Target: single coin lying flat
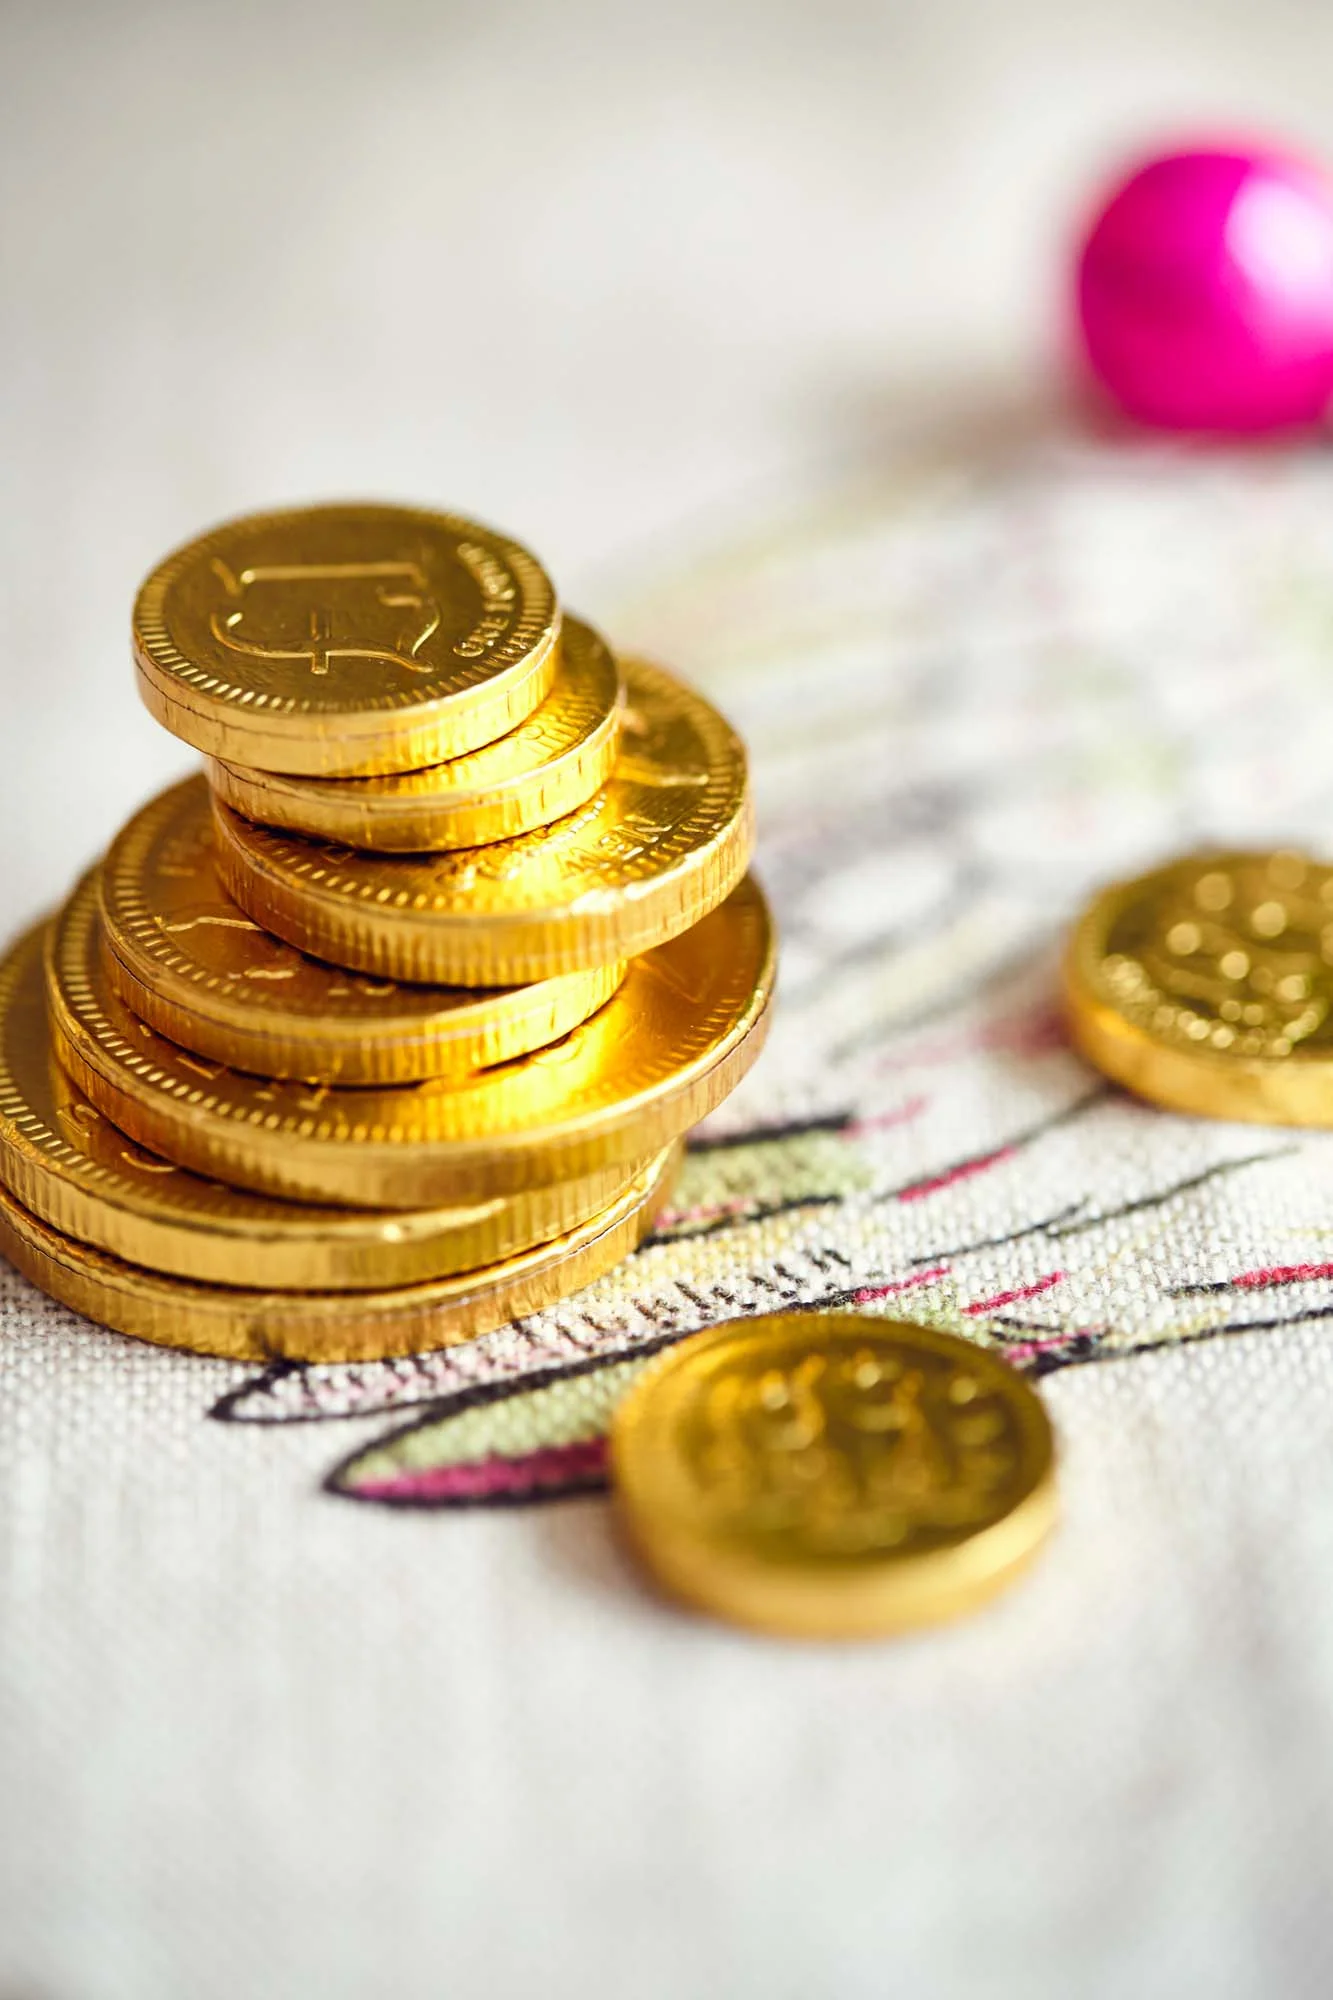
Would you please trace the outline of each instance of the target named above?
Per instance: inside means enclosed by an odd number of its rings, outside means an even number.
[[[210,760],[208,778],[216,794],[239,814],[262,825],[373,852],[416,853],[464,848],[522,835],[568,814],[585,804],[610,776],[618,749],[622,689],[616,661],[600,637],[577,619],[564,618],[558,672],[548,697],[514,730],[468,755],[426,769],[362,778],[300,778]]]
[[[926,1624],[969,1610],[1001,1590],[1028,1565],[1055,1523],[1054,1441],[1040,1399],[1006,1363],[969,1342],[936,1330],[867,1313],[787,1314],[723,1324],[686,1340],[649,1365],[616,1411],[610,1440],[613,1481],[630,1537],[649,1568],[670,1593],[716,1615],[779,1633],[825,1637],[870,1636]]]
[[[218,869],[228,891],[256,922],[311,955],[389,978],[455,985],[514,985],[556,977],[641,953],[688,929],[729,894],[749,866],[752,820],[744,748],[732,730],[704,699],[661,670],[632,660],[624,665],[627,694],[617,762],[607,783],[581,810],[523,837],[438,855],[370,855],[260,828],[216,801]]]
[[[1333,869],[1297,853],[1219,851],[1192,855],[1100,893],[1072,932],[1065,965],[1065,987],[1072,1037],[1085,1055],[1115,1081],[1164,1106],[1218,1118],[1310,1126],[1333,1126]]]
[[[206,782],[198,776],[168,790],[136,814],[112,845],[100,872],[105,972],[116,993],[136,1015],[187,1051],[255,1075],[348,1085],[397,1084],[443,1075],[462,1077],[554,1042],[591,1015],[616,990],[625,972],[621,961],[515,988],[457,988],[408,985],[318,962],[265,931],[228,896],[217,875],[212,814]]]
[[[508,538],[458,516],[370,503],[349,503],[251,515],[225,524],[169,555],[143,582],[133,611],[133,642],[140,693],[156,720],[198,749],[228,763],[290,773],[349,775],[419,768],[468,753],[520,724],[548,694],[557,669],[560,616],[551,582],[533,556]]]

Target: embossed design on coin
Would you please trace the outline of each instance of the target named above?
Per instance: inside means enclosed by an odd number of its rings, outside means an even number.
[[[812,1555],[922,1544],[938,1534],[991,1519],[1020,1470],[1017,1426],[994,1392],[984,1393],[972,1370],[895,1347],[881,1336],[846,1349],[819,1343],[785,1356],[744,1355],[712,1380],[682,1441],[711,1527],[775,1538]]]
[[[1288,852],[1269,855],[1221,856],[1165,872],[1159,901],[1135,903],[1122,910],[1108,933],[1104,977],[1130,1014],[1167,1038],[1280,1058],[1325,1027],[1333,997],[1333,872]]]
[[[364,1361],[425,1352],[477,1336],[551,1304],[608,1271],[632,1251],[671,1192],[678,1150],[671,1147],[635,1174],[613,1202],[575,1228],[491,1265],[423,1283],[360,1291],[266,1291],[202,1284],[135,1266],[57,1231],[0,1188],[0,1253],[52,1297],[105,1326],[156,1343],[244,1360]]]
[[[470,1203],[642,1161],[696,1123],[734,1087],[762,1047],[774,974],[774,937],[763,895],[750,880],[692,930],[634,963],[614,997],[566,1037],[537,1053],[466,1078],[440,1077],[401,1087],[351,1088],[249,1075],[191,1053],[158,1033],[120,1001],[106,976],[95,874],[77,889],[55,926],[48,963],[52,1036],[62,1063],[98,1109],[141,1144],[200,1173],[285,1198],[411,1209],[447,1202]]]
[[[274,937],[231,901],[217,877],[208,789],[198,776],[171,788],[135,815],[115,841],[100,872],[107,973],[116,991],[138,1016],[189,1051],[258,1075],[357,1085],[406,1083],[438,1075],[461,1077],[556,1041],[594,1012],[617,989],[625,969],[621,962],[518,988],[472,989],[405,985],[320,963]]]
[[[609,776],[616,759],[622,695],[618,666],[606,646],[588,626],[568,616],[563,623],[560,669],[548,698],[510,733],[470,754],[427,769],[366,778],[302,779],[210,762],[209,780],[225,804],[263,825],[371,851],[417,853],[465,847],[514,837],[548,824],[585,804]],[[638,759],[644,782],[656,782],[652,767]]]
[[[888,1630],[949,1615],[989,1596],[1027,1562],[1049,1530],[1054,1518],[1053,1450],[1049,1427],[1036,1395],[1002,1361],[971,1344],[935,1330],[860,1314],[790,1315],[719,1326],[676,1347],[645,1372],[615,1416],[611,1459],[632,1534],[667,1586],[706,1608],[775,1629],[836,1635]]]
[[[251,516],[224,525],[168,557],[146,580],[135,604],[133,631],[142,694],[157,718],[196,747],[240,764],[281,771],[338,774],[409,769],[466,753],[514,728],[544,697],[556,671],[559,616],[551,586],[534,558],[515,543],[461,517],[395,507],[349,504]]]
[[[686,929],[728,894],[748,865],[752,826],[744,749],[731,729],[706,701],[661,670],[633,660],[625,664],[627,692],[619,758],[608,783],[585,806],[535,833],[439,855],[369,855],[256,827],[218,804],[218,867],[229,891],[258,923],[312,954],[389,977],[457,984],[516,984],[634,955]]]
[[[227,603],[214,607],[209,616],[210,631],[221,647],[256,661],[303,661],[313,674],[326,675],[334,662],[362,661],[416,673],[432,671],[418,653],[443,622],[443,606],[431,590],[426,566],[414,560],[400,561],[253,565],[236,572],[219,556],[210,565],[223,587]],[[386,629],[378,644],[373,636],[379,624]]]
[[[1071,942],[1066,981],[1075,1036],[1089,1056],[1121,1081],[1183,1108],[1221,1115],[1323,1124],[1333,1116],[1333,869],[1294,852],[1222,853],[1191,856],[1100,895],[1082,919]]]
[[[533,1244],[580,1225],[620,1196],[626,1181],[625,1169],[608,1169],[581,1181],[518,1197],[415,1212],[324,1208],[269,1199],[199,1177],[138,1145],[98,1111],[62,1070],[49,1043],[41,926],[20,940],[0,966],[0,1179],[22,1205],[61,1232],[140,1266],[211,1284],[300,1290],[369,1289],[420,1282],[508,1258]]]

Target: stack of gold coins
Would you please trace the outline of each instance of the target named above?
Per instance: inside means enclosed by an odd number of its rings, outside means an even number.
[[[731,1090],[760,1051],[774,979],[774,937],[763,895],[746,873],[753,834],[743,745],[709,703],[662,669],[615,657],[592,628],[563,613],[543,568],[515,542],[455,515],[347,504],[247,517],[187,545],[152,572],[134,605],[134,649],[140,692],[156,718],[206,756],[206,768],[142,808],[51,924],[20,940],[0,972],[0,1249],[46,1291],[101,1323],[148,1339],[239,1358],[360,1359],[410,1352],[478,1335],[582,1286],[631,1251],[665,1200],[683,1133]]]

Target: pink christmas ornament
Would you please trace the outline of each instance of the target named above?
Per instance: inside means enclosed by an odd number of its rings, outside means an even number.
[[[1166,428],[1250,433],[1319,421],[1333,397],[1333,187],[1314,166],[1278,154],[1238,149],[1179,152],[1155,158],[1120,185],[1099,212],[1083,244],[1078,267],[1078,309],[1088,360],[1110,395],[1133,417]]]

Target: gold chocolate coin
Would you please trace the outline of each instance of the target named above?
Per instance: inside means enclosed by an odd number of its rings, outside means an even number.
[[[559,613],[551,584],[534,557],[510,539],[455,515],[377,504],[340,504],[253,515],[227,523],[169,555],[143,582],[133,610],[133,643],[141,696],[157,720],[197,749],[230,763],[310,775],[346,775],[413,769],[465,754],[515,728],[547,695],[557,667]]]
[[[61,1062],[96,1107],[138,1143],[202,1174],[282,1197],[382,1208],[421,1208],[449,1202],[471,1203],[593,1173],[615,1163],[641,1162],[705,1116],[747,1071],[761,1047],[774,974],[774,936],[763,895],[749,879],[689,932],[633,962],[621,988],[593,1017],[547,1049],[465,1080],[437,1079],[399,1088],[359,1089],[259,1079],[202,1059],[161,1036],[120,1001],[104,974],[95,876],[87,878],[56,922],[47,960],[52,1037]]]
[[[610,781],[586,806],[543,830],[511,840],[434,856],[372,856],[259,828],[216,801],[219,873],[230,893],[256,921],[303,951],[376,975],[457,985],[512,985],[556,976],[639,953],[687,929],[729,893],[748,866],[751,814],[743,745],[704,699],[659,669],[633,662],[626,664],[627,699],[619,757]]]
[[[624,963],[598,967],[517,988],[495,990],[407,986],[321,964],[267,933],[229,898],[216,876],[212,814],[205,780],[195,776],[161,795],[130,820],[103,862],[100,878],[107,974],[118,995],[149,1025],[193,1053],[253,1074],[355,1085],[409,1082],[436,1075],[467,1075],[557,1040],[603,1004],[623,978]]]
[[[601,1276],[632,1251],[668,1196],[676,1162],[673,1148],[640,1172],[614,1203],[575,1230],[487,1268],[427,1283],[363,1292],[286,1292],[216,1287],[143,1270],[56,1231],[0,1189],[0,1253],[50,1296],[101,1325],[156,1343],[239,1360],[333,1362],[384,1359],[459,1343],[541,1309]]]
[[[1115,1081],[1165,1106],[1216,1118],[1333,1127],[1333,869],[1294,852],[1195,854],[1100,893],[1072,932],[1064,971],[1072,1038],[1085,1055]]]
[[[210,1284],[280,1290],[373,1289],[412,1284],[503,1260],[579,1226],[620,1197],[630,1175],[625,1167],[606,1168],[582,1180],[457,1208],[390,1212],[309,1206],[246,1193],[196,1175],[138,1147],[104,1118],[66,1075],[49,1045],[41,926],[20,940],[0,966],[0,1180],[23,1206],[58,1231],[135,1264]]]
[[[1056,1509],[1052,1434],[1039,1397],[1007,1364],[969,1342],[933,1329],[867,1314],[788,1314],[718,1325],[673,1347],[644,1371],[615,1413],[611,1438],[612,1476],[630,1536],[651,1570],[672,1594],[722,1617],[775,1632],[822,1637],[869,1636],[926,1624],[969,1610],[1002,1589],[1031,1560],[1053,1525]]]
[[[426,852],[473,846],[517,836],[548,824],[582,806],[608,779],[617,753],[622,691],[617,663],[599,636],[579,620],[564,618],[559,670],[547,699],[510,733],[466,756],[427,769],[362,778],[299,778],[210,761],[209,780],[218,797],[246,818],[276,828],[375,852]]]

